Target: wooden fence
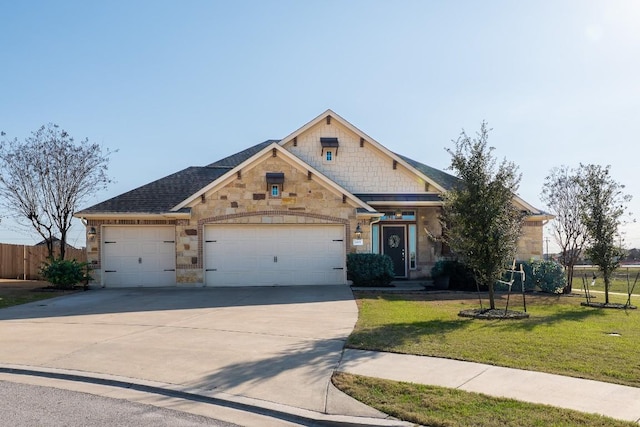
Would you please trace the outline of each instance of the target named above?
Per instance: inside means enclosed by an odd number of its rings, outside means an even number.
[[[7,279],[41,280],[39,273],[40,268],[47,257],[47,250],[46,246],[30,246],[6,244],[0,244],[0,278]],[[86,262],[86,253],[85,249],[78,249],[67,247],[65,257],[65,259],[75,259],[81,262]],[[58,251],[54,246],[54,252]]]

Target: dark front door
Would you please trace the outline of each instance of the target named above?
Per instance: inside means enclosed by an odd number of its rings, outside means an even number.
[[[395,277],[407,277],[406,266],[406,250],[405,246],[406,242],[406,226],[383,226],[383,233],[382,252],[391,257],[394,265]]]

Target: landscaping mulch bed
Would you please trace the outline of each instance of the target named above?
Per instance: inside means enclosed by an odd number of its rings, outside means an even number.
[[[478,319],[486,319],[490,320],[499,319],[511,319],[513,320],[529,318],[529,314],[524,312],[500,309],[470,309],[461,311],[457,314],[461,317],[473,318]]]
[[[620,309],[624,310],[629,309],[634,310],[638,308],[636,306],[616,303],[602,303],[592,302],[586,303],[588,302],[582,302],[581,305],[582,306],[592,307],[597,308],[616,309]]]

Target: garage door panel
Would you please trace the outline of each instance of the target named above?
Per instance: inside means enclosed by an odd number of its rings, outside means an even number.
[[[333,225],[225,225],[205,227],[205,240],[216,242],[205,244],[205,264],[207,284],[215,286],[243,286],[337,284],[344,284],[346,280],[345,261],[344,227]]]
[[[110,287],[125,286],[170,286],[175,285],[175,228],[167,226],[105,226],[103,232],[104,239],[103,252],[103,284]]]

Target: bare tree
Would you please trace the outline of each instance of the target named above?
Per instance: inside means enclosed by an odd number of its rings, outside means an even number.
[[[52,123],[41,127],[22,142],[16,139],[1,142],[0,147],[0,203],[19,220],[27,220],[45,241],[50,259],[54,256],[53,245],[55,236],[59,238],[60,248],[59,259],[64,259],[68,231],[72,225],[71,221],[78,206],[90,195],[105,188],[111,182],[106,173],[111,152],[107,150],[103,153],[102,147],[85,139],[78,144],[65,130]]]
[[[579,173],[565,165],[552,169],[546,178],[540,198],[546,203],[547,207],[555,217],[553,224],[553,235],[556,242],[560,247],[560,262],[566,270],[567,283],[563,291],[566,295],[572,291],[572,282],[574,274],[574,267],[579,259],[587,239],[587,232],[583,220],[580,194],[582,189],[579,178]]]
[[[503,161],[498,165],[492,154],[493,148],[488,146],[489,129],[484,121],[476,138],[471,138],[463,131],[455,143],[455,149],[446,149],[452,157],[450,169],[454,170],[461,181],[460,185],[444,195],[444,204],[441,219],[446,239],[450,247],[473,272],[478,284],[487,286],[489,290],[490,309],[495,309],[494,282],[500,278],[505,266],[510,265],[516,254],[517,241],[521,233],[523,214],[513,206],[513,201],[520,179],[517,167],[511,162]]]

